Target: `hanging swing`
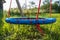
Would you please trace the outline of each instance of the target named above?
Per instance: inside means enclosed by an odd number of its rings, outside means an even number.
[[[8,23],[13,24],[36,24],[36,28],[38,29],[42,36],[43,34],[44,36],[44,33],[42,29],[40,28],[40,24],[50,24],[56,22],[56,18],[43,18],[38,18],[38,16],[40,9],[41,0],[39,1],[38,10],[37,15],[36,13],[36,18],[24,18],[26,17],[18,18],[9,18],[10,16],[10,12],[12,0],[11,0],[10,5],[10,7],[8,13],[8,19],[7,17],[5,21]],[[51,4],[52,0],[50,0],[50,17],[51,17],[51,11],[52,9],[51,10],[52,2]],[[17,0],[16,0],[17,2],[19,1]],[[19,7],[21,7],[20,5]],[[21,9],[20,11],[22,11]],[[19,6],[19,3],[18,4]],[[22,16],[23,16],[23,15],[22,14]]]
[[[8,23],[15,24],[50,24],[55,22],[57,20],[54,18],[38,18],[38,20],[35,19],[37,18],[6,18],[6,22]]]
[[[56,18],[38,18],[38,16],[40,9],[41,0],[39,2],[38,10],[38,14],[37,12],[36,18],[24,18],[26,17],[22,18],[6,18],[6,22],[8,23],[15,24],[50,24],[56,22]],[[12,0],[11,0],[10,4],[9,13],[8,12],[9,15],[7,16],[10,16],[10,11]],[[51,11],[51,5],[50,6],[50,13]],[[51,4],[51,2],[49,3]]]

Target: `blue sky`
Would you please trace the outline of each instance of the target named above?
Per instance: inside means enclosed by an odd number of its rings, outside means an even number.
[[[6,4],[5,2],[4,4],[3,7],[4,5],[4,10],[8,10],[9,8],[10,0],[6,0]],[[12,0],[12,4],[11,8],[16,8],[17,6],[16,1],[14,0]],[[38,5],[38,1],[40,0],[27,0],[27,5],[29,5],[29,1],[34,1],[36,5]],[[25,0],[20,0],[19,1],[21,4],[22,7],[25,2]],[[42,2],[45,0],[42,0],[41,5],[42,3]],[[52,0],[55,1],[57,0]]]

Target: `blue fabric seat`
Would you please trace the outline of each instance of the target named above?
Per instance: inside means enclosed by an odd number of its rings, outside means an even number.
[[[6,18],[6,22],[8,23],[15,24],[50,24],[56,22],[56,18],[39,18],[37,21],[36,18]]]

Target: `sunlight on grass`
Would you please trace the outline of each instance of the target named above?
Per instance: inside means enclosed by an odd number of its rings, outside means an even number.
[[[2,33],[3,35],[2,36],[6,36],[4,37],[7,40],[8,39],[9,40],[9,37],[11,40],[13,39],[16,40],[16,39],[27,39],[28,38],[28,39],[42,39],[42,40],[50,40],[50,39],[52,40],[55,39],[55,37],[59,36],[60,37],[59,35],[60,35],[60,14],[58,13],[59,14],[55,13],[55,14],[52,14],[52,16],[53,18],[56,18],[56,22],[52,24],[43,24],[43,25],[40,25],[43,30],[45,32],[46,35],[42,37],[37,29],[36,29],[36,25],[21,25],[21,24],[19,25],[19,24],[10,24],[5,22],[6,14],[5,13],[2,21],[4,22],[3,28],[2,29],[3,30],[3,33]],[[41,14],[41,15],[39,15],[39,18],[45,17],[44,18],[49,18],[50,15],[47,13],[47,14],[44,14],[45,15]],[[31,14],[30,18],[35,18],[36,16],[32,16]],[[13,18],[18,17],[18,16],[13,16]],[[58,38],[60,40],[60,38]],[[19,17],[20,18],[20,17]],[[57,38],[56,38],[57,39]]]

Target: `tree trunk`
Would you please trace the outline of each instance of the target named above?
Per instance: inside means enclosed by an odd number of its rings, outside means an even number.
[[[0,0],[0,27],[4,26],[3,25],[2,19],[3,17],[3,2],[4,1]]]
[[[19,0],[16,0],[17,5],[19,10],[21,14],[21,16],[24,16],[21,6],[19,2]]]
[[[60,0],[59,1],[59,7],[60,5]]]

